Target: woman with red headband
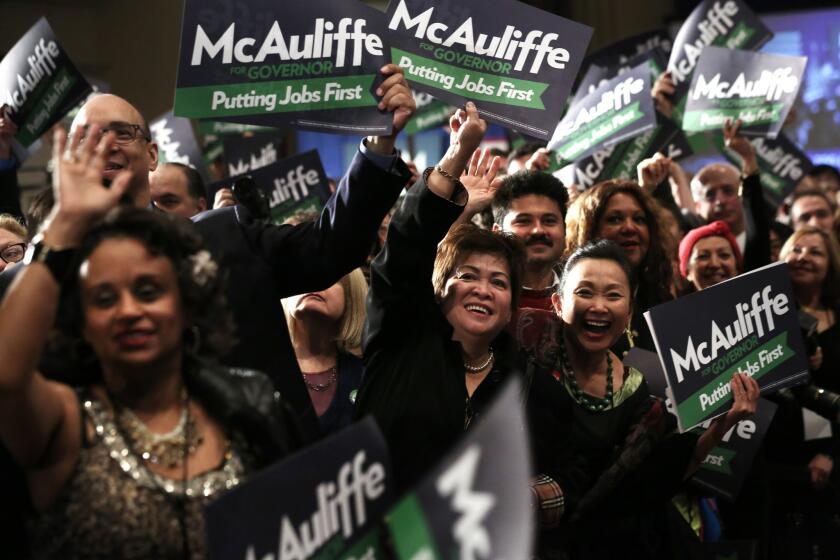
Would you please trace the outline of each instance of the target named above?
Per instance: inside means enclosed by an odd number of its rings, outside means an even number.
[[[743,258],[736,240],[724,221],[715,221],[707,225],[693,229],[680,242],[678,254],[680,263],[680,274],[690,282],[694,290],[699,291],[734,277],[743,270]]]

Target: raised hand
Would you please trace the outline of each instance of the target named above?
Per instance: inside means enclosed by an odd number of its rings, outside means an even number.
[[[115,140],[113,132],[101,136],[99,125],[91,125],[86,134],[85,129],[80,127],[73,131],[68,141],[63,129],[59,128],[53,134],[53,158],[55,165],[53,181],[56,203],[50,216],[47,234],[48,241],[52,246],[69,247],[78,245],[91,225],[111,209],[116,207],[128,187],[131,176],[129,171],[121,171],[107,188],[103,183],[102,176],[107,159]]]
[[[465,166],[467,161],[478,147],[487,129],[487,123],[481,118],[475,105],[471,101],[466,104],[465,109],[460,109],[450,117],[450,149],[463,156]]]
[[[637,166],[637,172],[638,182],[641,187],[651,193],[657,186],[668,178],[670,174],[672,161],[661,153],[656,153],[653,157],[642,160]]]
[[[526,162],[524,166],[527,171],[542,171],[549,168],[551,164],[551,152],[546,148],[540,148],[535,152],[534,152]]]
[[[488,207],[492,201],[495,193],[502,183],[502,178],[497,176],[501,163],[499,156],[490,156],[490,149],[475,149],[466,170],[460,179],[468,194],[468,200],[463,213],[470,218]]]
[[[750,141],[743,136],[739,135],[739,131],[742,124],[740,119],[733,122],[729,118],[724,122],[723,129],[723,133],[726,147],[735,152],[742,159],[742,171],[743,175],[748,176],[757,172],[758,168],[755,149]]]
[[[672,117],[674,105],[671,97],[675,91],[675,87],[670,72],[666,71],[659,76],[653,86],[651,94],[654,99],[654,103],[657,110],[668,118]]]

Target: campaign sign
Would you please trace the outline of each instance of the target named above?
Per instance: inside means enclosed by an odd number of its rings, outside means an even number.
[[[278,161],[283,153],[283,140],[275,133],[268,132],[254,135],[249,137],[235,136],[226,136],[223,140],[225,162],[228,176],[237,176],[273,164]]]
[[[452,105],[463,106],[466,100],[474,100],[482,117],[541,139],[548,139],[563,112],[566,100],[579,69],[592,34],[591,28],[513,0],[495,0],[490,10],[485,0],[391,0],[387,12],[388,27],[392,32],[391,60],[405,70],[406,77],[414,87]]]
[[[656,115],[650,93],[650,67],[646,62],[602,85],[571,108],[557,127],[547,147],[553,151],[552,169],[559,169],[567,163],[583,158],[604,148],[631,138],[656,126]]]
[[[19,128],[15,140],[27,148],[71,110],[93,90],[61,47],[47,20],[41,17],[0,61],[0,106],[7,105],[12,109],[10,116]]]
[[[742,0],[705,0],[697,6],[683,24],[674,40],[668,66],[675,87],[674,100],[674,120],[681,123],[685,101],[693,72],[703,50],[709,46],[718,46],[733,49],[756,50],[773,37],[772,33]]]
[[[206,507],[205,512],[208,559],[250,558],[303,559],[321,555],[331,557],[378,522],[392,503],[390,468],[386,444],[373,418],[368,418],[268,468]]]
[[[778,206],[794,189],[801,179],[808,174],[813,166],[808,155],[789,139],[783,131],[775,139],[756,137],[749,139],[756,152],[763,194],[773,205]],[[734,164],[740,166],[741,162],[740,157],[725,146],[722,136],[716,136],[715,140],[721,152]]]
[[[521,402],[521,384],[513,380],[501,393],[496,403],[478,424],[468,432],[465,438],[419,486],[396,504],[385,518],[397,557],[402,560],[424,558],[446,560],[478,558],[530,558],[534,528],[530,499],[526,489],[531,475],[530,454]]]
[[[435,98],[427,93],[412,90],[412,95],[416,104],[416,111],[403,130],[408,135],[415,134],[433,128],[440,127],[448,123],[450,117],[456,110],[456,108]]]
[[[796,98],[808,58],[751,52],[708,46],[701,55],[694,72],[686,102],[682,125],[683,130],[690,131],[716,130],[721,128],[727,119],[741,119],[743,123],[740,129],[742,135],[776,138]]]
[[[617,76],[624,74],[640,64],[648,62],[651,73],[651,83],[655,82],[665,69],[666,65],[666,55],[661,49],[655,48],[647,52],[639,54],[608,66],[594,64],[590,65],[580,82],[571,103],[573,105],[607,81]]]
[[[734,373],[741,372],[757,380],[764,394],[802,382],[808,377],[808,366],[787,264],[774,263],[695,293],[655,307],[645,312],[676,408],[680,430],[684,431],[726,412],[732,404],[730,381]]]
[[[629,64],[630,61],[639,55],[643,55],[652,51],[659,50],[667,55],[671,52],[672,39],[666,29],[656,29],[620,40],[605,47],[586,57],[584,64],[592,64],[604,67],[611,67]]]
[[[158,144],[159,163],[179,163],[195,168],[207,183],[209,176],[203,158],[202,152],[197,143],[190,120],[173,116],[171,111],[151,122],[149,126],[153,141]]]
[[[268,199],[271,221],[280,224],[293,214],[304,211],[313,211],[320,212],[331,195],[329,187],[328,179],[316,150],[311,150],[276,162],[270,165],[252,170],[247,173],[263,191]],[[209,200],[214,200],[216,191],[222,188],[230,188],[234,181],[244,175],[239,175],[212,184],[207,187]]]
[[[291,123],[301,127],[328,132],[354,134],[388,134],[392,127],[392,116],[378,110],[374,92],[381,80],[379,69],[389,61],[383,13],[354,0],[314,0],[280,3],[268,0],[185,0],[174,114],[185,117],[219,119],[255,125],[280,126]]]
[[[657,115],[659,123],[653,128],[632,139],[604,149],[568,165],[555,174],[564,184],[575,184],[586,189],[604,180],[621,178],[635,180],[637,176],[636,166],[643,160],[659,152],[667,153],[669,145],[678,131],[675,125],[669,120],[661,115]]]
[[[725,433],[720,443],[711,450],[692,478],[693,483],[705,492],[711,492],[730,501],[734,501],[737,497],[778,407],[775,403],[762,398],[758,402],[756,413],[751,418],[742,420]],[[708,427],[705,422],[703,427]]]

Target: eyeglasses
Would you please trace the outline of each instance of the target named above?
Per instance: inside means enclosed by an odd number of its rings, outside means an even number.
[[[25,243],[20,243],[16,244],[10,245],[0,251],[0,257],[6,264],[15,263],[21,261],[24,257],[27,244]]]
[[[145,129],[141,125],[126,123],[120,123],[101,128],[101,134],[105,134],[109,132],[113,132],[115,136],[115,143],[118,145],[126,145],[130,144],[139,138],[142,138],[147,141],[151,141],[151,137],[147,133]],[[88,126],[85,124],[85,132],[83,138],[87,135]]]

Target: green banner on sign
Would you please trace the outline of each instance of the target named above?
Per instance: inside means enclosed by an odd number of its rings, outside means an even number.
[[[226,117],[255,115],[255,109],[262,109],[265,114],[314,110],[337,109],[356,107],[374,106],[378,103],[369,91],[376,76],[369,74],[349,76],[287,81],[257,82],[180,88],[175,91],[175,114],[190,118]]]
[[[536,109],[545,109],[541,96],[550,84],[463,69],[396,48],[391,48],[392,59],[405,70],[407,78],[412,81],[441,90],[475,99],[508,105]],[[426,71],[434,67],[434,72]]]

